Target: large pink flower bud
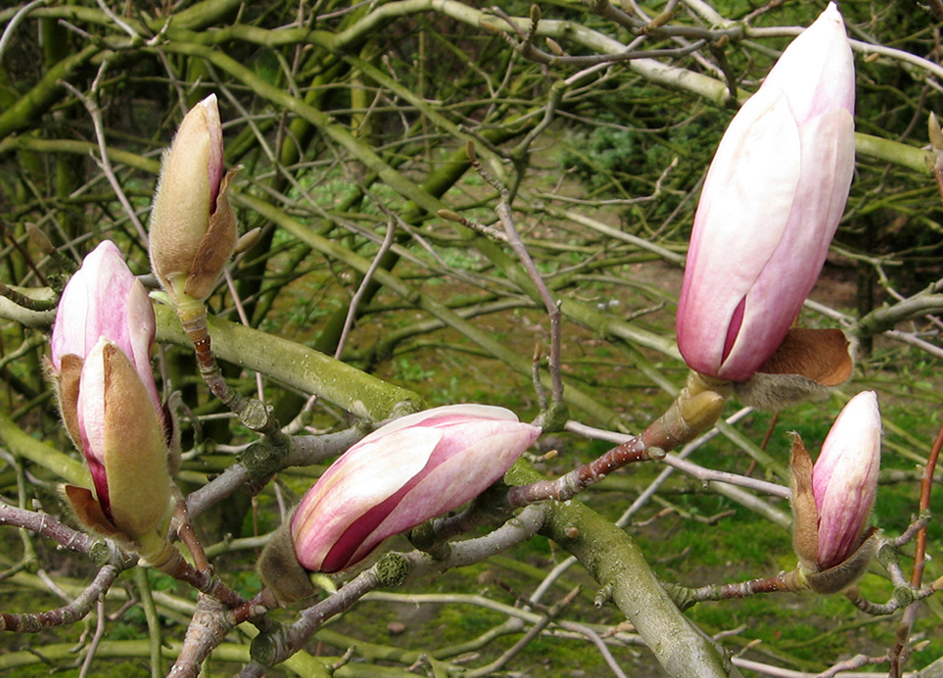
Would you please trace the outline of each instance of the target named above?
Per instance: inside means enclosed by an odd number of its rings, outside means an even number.
[[[223,144],[222,129],[215,95],[211,95],[194,107],[184,118],[169,150],[165,155],[150,220],[150,254],[152,267],[165,290],[176,303],[190,298],[202,302],[210,295],[235,247],[236,239],[235,218],[226,196],[228,179],[223,170]]]
[[[854,166],[854,65],[842,18],[835,5],[831,3],[818,19],[789,45],[757,92],[742,107],[728,127],[706,176],[694,223],[677,318],[678,346],[688,366],[702,374],[736,382],[748,380],[781,344],[820,272],[846,202]]]
[[[881,452],[881,421],[876,392],[867,391],[859,394],[848,402],[831,428],[814,466],[798,435],[793,447],[792,472],[793,506],[795,516],[794,545],[809,584],[817,592],[829,593],[841,590],[863,574],[873,553],[875,545],[868,523],[876,492]]]
[[[328,469],[305,496],[291,519],[289,534],[294,553],[264,553],[259,567],[265,580],[283,602],[299,596],[286,594],[282,573],[270,570],[290,566],[294,558],[305,570],[328,572],[343,570],[366,558],[385,538],[401,533],[473,499],[499,479],[540,434],[540,427],[520,422],[508,409],[480,405],[457,405],[436,408],[404,417],[378,429],[353,446]],[[271,546],[284,552],[284,543]],[[277,567],[265,565],[277,558]]]
[[[162,528],[170,506],[170,481],[164,416],[150,363],[150,357],[156,325],[153,308],[143,285],[133,276],[113,242],[105,241],[86,257],[81,268],[72,276],[61,296],[51,338],[50,372],[54,380],[64,423],[75,445],[83,452],[93,480],[94,490],[66,485],[65,492],[78,518],[88,527],[103,535],[127,539],[144,553],[156,552],[164,542]]]

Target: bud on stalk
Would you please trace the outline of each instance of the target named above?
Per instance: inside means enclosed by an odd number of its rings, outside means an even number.
[[[152,268],[172,301],[179,307],[203,302],[212,292],[236,244],[236,229],[235,218],[226,196],[228,177],[223,170],[223,144],[222,129],[215,95],[210,95],[194,107],[184,118],[169,150],[165,153],[150,220],[150,253]]]
[[[166,523],[171,505],[171,482],[168,467],[167,432],[162,408],[149,362],[156,324],[151,303],[141,283],[133,276],[113,243],[105,241],[86,257],[81,268],[72,276],[60,299],[51,340],[50,374],[55,386],[64,423],[74,443],[83,452],[93,480],[94,490],[66,485],[63,491],[83,525],[100,534],[122,540],[147,558],[165,550]]]
[[[794,546],[800,560],[800,568],[810,587],[817,592],[826,593],[836,592],[848,586],[864,573],[876,547],[868,522],[876,492],[881,452],[881,421],[876,392],[866,390],[849,401],[836,420],[825,441],[814,465],[801,440],[797,435],[793,447],[792,470],[793,508],[795,516]]]
[[[832,3],[818,19],[788,46],[759,89],[742,107],[728,127],[708,171],[697,208],[677,316],[678,347],[690,368],[707,376],[735,382],[748,381],[778,351],[819,274],[848,197],[854,166],[854,64],[842,17]],[[849,375],[834,376],[828,368],[824,379],[841,382]],[[803,370],[801,365],[790,364],[790,369]],[[799,353],[818,342],[806,343]]]

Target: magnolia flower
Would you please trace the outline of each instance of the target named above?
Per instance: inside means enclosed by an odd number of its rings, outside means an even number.
[[[310,571],[335,572],[352,566],[368,556],[386,538],[405,531],[473,499],[501,477],[538,437],[540,428],[520,421],[507,409],[479,405],[458,405],[437,408],[403,417],[371,433],[338,458],[304,497],[282,536],[274,538],[259,562],[263,579],[282,601],[290,602],[310,588],[306,575],[298,585],[298,595],[287,593],[290,578],[278,568],[303,568]]]
[[[78,518],[90,529],[107,536],[126,539],[150,553],[164,544],[162,529],[171,502],[165,420],[149,360],[156,327],[153,309],[144,288],[127,267],[114,243],[105,241],[89,254],[66,286],[59,303],[51,340],[50,372],[55,385],[63,420],[74,443],[83,452],[93,481],[94,491],[69,485],[63,489]]]
[[[866,390],[848,402],[831,428],[814,466],[798,435],[794,444],[792,466],[793,506],[795,515],[794,546],[813,589],[828,592],[836,591],[850,584],[862,574],[873,554],[871,548],[865,548],[871,534],[868,523],[876,492],[881,452],[881,422],[876,392]]]
[[[226,197],[228,178],[223,171],[223,146],[222,129],[215,95],[211,95],[194,107],[184,118],[169,150],[165,153],[150,220],[150,255],[153,270],[171,299],[178,303],[191,299],[201,302],[210,295],[236,244],[235,218]]]
[[[818,276],[846,202],[854,166],[854,65],[842,18],[834,4],[830,4],[818,19],[789,45],[757,92],[742,107],[728,127],[708,171],[697,207],[677,317],[678,346],[689,367],[708,376],[738,382],[748,380],[778,349]]]

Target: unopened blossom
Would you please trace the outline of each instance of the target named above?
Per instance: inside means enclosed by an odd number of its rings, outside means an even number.
[[[215,95],[210,95],[194,107],[184,118],[169,150],[165,153],[150,220],[150,256],[153,270],[171,299],[178,303],[194,300],[201,302],[210,295],[236,245],[235,218],[226,196],[228,179],[223,170],[223,142],[222,129]]]
[[[742,107],[728,127],[708,171],[697,208],[677,316],[678,347],[689,367],[707,376],[736,382],[747,381],[780,346],[819,274],[846,202],[854,166],[854,65],[842,18],[835,5],[831,3],[816,21],[788,46],[759,89]]]
[[[478,405],[457,405],[436,408],[404,417],[371,433],[336,460],[305,496],[292,517],[287,534],[297,563],[307,571],[334,572],[348,568],[367,557],[383,540],[451,510],[472,499],[498,480],[537,438],[541,428],[520,421],[507,409]],[[274,557],[274,549],[285,549],[284,541],[262,557],[260,568],[264,579],[282,600],[297,597],[284,594],[286,578],[265,563]],[[282,552],[277,559],[283,563],[289,556]]]
[[[881,419],[875,392],[869,391],[859,394],[846,405],[830,430],[813,468],[812,487],[819,516],[818,547],[818,564],[825,569],[844,561],[860,544],[861,536],[866,528],[876,492],[881,453]]]
[[[793,449],[792,473],[793,507],[795,515],[794,544],[802,566],[810,575],[830,584],[830,589],[841,590],[864,572],[871,554],[862,548],[870,535],[869,520],[876,492],[881,452],[881,421],[876,392],[866,391],[859,394],[848,402],[833,425],[814,464],[798,437]]]
[[[164,542],[162,528],[170,506],[170,482],[165,418],[149,361],[156,325],[152,305],[142,284],[131,273],[113,242],[105,241],[86,257],[81,268],[71,277],[60,299],[51,339],[50,375],[55,385],[63,420],[72,440],[83,453],[91,475],[94,490],[66,485],[64,490],[79,520],[98,533],[125,540],[147,552],[157,552]]]

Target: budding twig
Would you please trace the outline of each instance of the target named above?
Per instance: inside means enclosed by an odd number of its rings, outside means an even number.
[[[0,296],[5,297],[18,306],[34,312],[44,312],[55,308],[58,302],[57,299],[52,298],[48,299],[35,299],[27,296],[8,286],[0,280]]]
[[[204,302],[190,298],[181,302],[175,307],[184,331],[193,344],[198,366],[201,376],[213,394],[238,416],[240,420],[246,427],[277,439],[283,438],[281,432],[272,415],[272,410],[260,401],[246,398],[229,386],[224,377],[211,347],[211,340],[207,325],[207,310]]]
[[[607,452],[598,458],[556,479],[513,488],[508,493],[508,503],[512,506],[520,506],[547,499],[562,501],[571,498],[591,485],[603,479],[612,472],[630,463],[664,458],[667,451],[691,441],[701,433],[714,425],[721,412],[729,387],[719,383],[710,385],[699,375],[692,373],[687,386],[683,389],[664,415],[651,424],[641,433]]]
[[[719,585],[709,585],[697,588],[689,588],[674,584],[665,584],[665,588],[681,609],[686,609],[699,602],[710,601],[717,601],[749,597],[761,593],[794,592],[803,588],[796,580],[794,571],[787,573],[780,573],[774,576],[750,580],[742,582]]]

